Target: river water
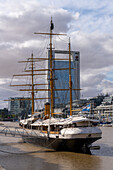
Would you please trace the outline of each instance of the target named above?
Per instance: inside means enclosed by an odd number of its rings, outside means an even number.
[[[22,143],[22,142],[21,138],[12,137],[0,135],[0,170],[47,170],[45,169],[52,170],[113,170],[113,127],[101,127],[102,133],[102,138],[93,144],[101,146],[100,150],[95,150],[91,151],[92,155],[83,154],[68,152],[56,152],[52,150],[46,149],[26,143]],[[30,153],[34,151],[37,153]],[[11,123],[15,126],[16,124]]]

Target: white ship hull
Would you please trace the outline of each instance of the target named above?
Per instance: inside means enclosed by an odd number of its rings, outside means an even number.
[[[29,142],[44,147],[56,150],[57,151],[68,151],[75,152],[90,153],[90,147],[92,143],[101,138],[101,130],[97,127],[87,127],[83,128],[67,128],[62,129],[61,134],[51,134],[50,132],[49,137],[47,133],[46,134],[41,132],[36,136],[28,137],[23,137],[23,139],[25,142]]]

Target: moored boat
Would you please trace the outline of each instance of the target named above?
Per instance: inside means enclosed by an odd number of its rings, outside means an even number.
[[[52,64],[53,64],[52,47],[52,36],[55,35],[59,35],[61,34],[56,34],[52,32],[54,26],[51,18],[50,33],[36,33],[39,34],[45,34],[50,36],[50,58],[49,56],[50,64],[50,68],[41,70],[42,71],[48,71],[50,74],[48,80],[50,89],[45,89],[50,91],[50,104],[48,103],[45,104],[45,110],[43,113],[39,113],[40,116],[36,118],[34,115],[34,100],[35,100],[34,96],[34,92],[39,90],[41,91],[44,89],[35,89],[34,87],[34,83],[33,79],[34,75],[34,71],[40,71],[38,70],[34,70],[33,62],[37,61],[35,60],[37,59],[33,58],[33,53],[30,61],[31,63],[31,74],[32,80],[31,89],[27,91],[31,90],[32,98],[31,97],[32,103],[32,114],[31,118],[23,120],[22,121],[21,119],[19,124],[25,128],[30,128],[34,131],[38,131],[38,135],[34,137],[29,136],[25,137],[26,136],[23,137],[24,141],[29,142],[40,145],[44,147],[51,148],[57,150],[63,150],[68,151],[79,152],[90,153],[90,147],[92,143],[101,138],[101,134],[102,134],[101,130],[96,125],[98,122],[98,120],[90,119],[85,117],[79,116],[73,116],[72,113],[72,90],[81,90],[79,89],[74,89],[72,88],[71,69],[71,59],[70,42],[70,38],[69,41],[69,88],[67,89],[55,89],[54,86],[54,81],[53,72],[54,70]],[[67,118],[54,118],[54,91],[57,90],[69,90],[70,94],[70,116]],[[20,90],[23,91],[25,90]]]
[[[61,118],[54,118],[43,120],[39,119],[32,124],[31,123],[31,128],[37,130],[39,133],[37,137],[24,137],[24,141],[29,142],[49,148],[56,150],[61,150],[68,151],[79,152],[90,153],[90,147],[92,143],[101,138],[101,132],[100,128],[95,126],[95,122],[97,122],[97,120],[90,119],[82,117],[75,116],[71,116],[71,117],[65,119]]]

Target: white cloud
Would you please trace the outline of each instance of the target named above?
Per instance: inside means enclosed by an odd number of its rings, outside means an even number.
[[[77,13],[73,14],[73,18],[76,20],[78,20],[80,16],[80,13],[79,12],[75,12]]]
[[[108,80],[105,80],[101,81],[100,85],[98,85],[98,88],[103,92],[101,93],[107,94],[105,93],[112,94],[113,94],[113,82],[112,82]]]
[[[12,74],[14,74],[16,69],[16,73],[20,70],[22,70],[22,66],[18,66],[17,63],[18,60],[24,60],[30,56],[32,51],[33,51],[36,56],[41,55],[41,50],[48,46],[45,43],[49,44],[48,40],[46,41],[45,37],[34,35],[33,33],[38,31],[41,32],[49,32],[49,26],[51,15],[55,24],[54,32],[61,32],[69,34],[71,38],[72,50],[76,50],[80,51],[81,57],[81,86],[85,90],[81,92],[84,93],[84,97],[87,96],[95,96],[100,92],[106,92],[108,89],[108,92],[112,93],[112,81],[107,81],[107,76],[112,69],[113,71],[113,47],[113,31],[112,27],[113,23],[113,14],[112,10],[113,6],[113,2],[106,0],[101,1],[99,0],[78,0],[80,1],[74,0],[56,0],[58,1],[50,0],[48,4],[48,0],[43,0],[39,1],[35,0],[7,0],[3,1],[0,1],[0,18],[1,16],[0,25],[0,56],[1,60],[0,65],[0,82],[0,86],[7,84]],[[60,49],[67,49],[68,47],[67,39],[60,37],[61,42],[58,46],[58,37],[56,37],[57,43],[54,42],[54,46]],[[6,96],[6,90],[4,90],[3,96]],[[46,56],[43,52],[41,56]],[[106,81],[107,86],[104,85]],[[42,44],[40,48],[41,42]]]

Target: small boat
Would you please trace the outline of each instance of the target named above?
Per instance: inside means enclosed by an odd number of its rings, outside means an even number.
[[[32,103],[32,117],[24,120],[20,120],[19,124],[25,128],[30,128],[34,131],[38,132],[38,135],[35,137],[23,137],[23,141],[29,142],[49,148],[56,150],[62,150],[66,151],[79,152],[90,153],[90,147],[92,143],[101,138],[102,133],[99,127],[96,126],[98,122],[98,120],[96,120],[88,118],[81,116],[76,116],[72,115],[72,90],[81,90],[79,89],[73,89],[72,87],[71,70],[71,59],[70,42],[70,38],[69,41],[69,76],[69,88],[67,89],[55,89],[54,87],[53,68],[52,63],[53,65],[52,46],[52,36],[55,35],[61,35],[59,34],[53,33],[54,24],[53,23],[51,18],[50,29],[50,33],[37,33],[35,34],[48,35],[50,36],[50,57],[49,55],[50,68],[46,69],[44,69],[50,73],[48,81],[49,81],[49,85],[50,89],[48,89],[50,92],[50,103],[46,103],[45,106],[45,110],[37,115],[42,115],[37,117],[36,117],[34,113],[34,100],[35,100],[34,96],[34,92],[39,90],[40,89],[37,90],[33,87],[35,87],[33,79],[35,70],[33,70],[34,68],[33,64],[36,60],[36,58],[33,58],[33,53],[29,62],[31,62],[31,70],[32,83],[30,84],[31,88],[27,90],[30,91],[31,89],[32,98],[31,97]],[[70,99],[69,97],[70,105],[70,113],[69,117],[65,118],[61,117],[57,119],[54,115],[57,113],[54,113],[54,91],[57,90],[69,90],[70,94]],[[20,90],[24,92],[24,89]],[[42,88],[41,91],[43,90]],[[62,114],[64,113],[59,113]]]

